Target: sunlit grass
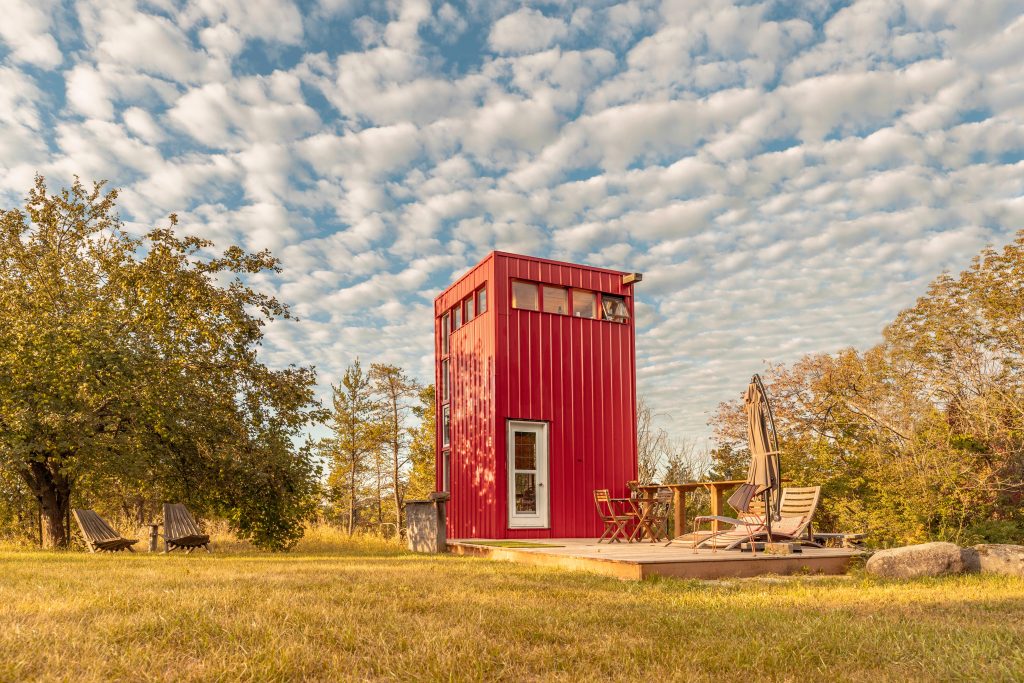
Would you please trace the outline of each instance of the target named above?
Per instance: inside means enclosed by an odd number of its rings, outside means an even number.
[[[213,555],[90,555],[79,553],[0,551],[0,680],[251,680],[438,679],[675,680],[1019,680],[1024,664],[1024,579],[971,576],[908,582],[881,582],[865,576],[689,582],[668,579],[629,584],[604,577],[452,556],[430,557],[405,554],[396,543],[364,536],[350,540],[329,530],[314,530],[294,553],[276,555],[220,544]]]

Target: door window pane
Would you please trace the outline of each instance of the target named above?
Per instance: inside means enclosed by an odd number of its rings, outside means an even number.
[[[614,322],[625,323],[629,318],[629,312],[624,297],[608,295],[603,295],[601,299],[603,318]]]
[[[472,296],[465,300],[465,322],[467,323],[471,321],[475,316],[475,297]]]
[[[442,355],[447,355],[449,351],[449,343],[450,329],[449,325],[450,319],[449,314],[444,314],[441,319],[441,347]]]
[[[514,448],[515,461],[514,466],[516,470],[536,470],[536,433],[532,432],[515,432],[514,437],[515,441]]]
[[[487,309],[487,295],[486,288],[481,288],[477,294],[477,314],[479,315],[485,313]]]
[[[516,513],[536,513],[537,509],[536,504],[535,474],[531,473],[515,473],[515,509]]]
[[[443,466],[442,483],[444,492],[451,492],[450,483],[450,451],[443,451]]]
[[[574,289],[572,292],[572,309],[574,317],[591,318],[597,318],[596,294],[593,292],[585,290]]]
[[[517,309],[530,310],[535,311],[539,310],[539,298],[537,285],[534,283],[518,281],[512,281],[512,307]]]
[[[543,311],[551,313],[564,314],[568,314],[568,290],[559,287],[543,286]]]
[[[448,405],[443,406],[442,425],[442,445],[446,446],[450,444],[450,410]]]

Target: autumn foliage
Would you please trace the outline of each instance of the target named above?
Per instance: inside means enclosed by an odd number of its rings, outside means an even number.
[[[1024,230],[1003,250],[985,249],[960,276],[942,275],[932,283],[926,294],[885,329],[882,343],[863,351],[851,348],[832,354],[809,354],[793,364],[772,366],[766,374],[782,438],[784,474],[797,482],[823,485],[822,515],[818,523],[834,529],[869,532],[878,543],[889,544],[933,540],[1008,542],[1024,539],[1024,350]],[[722,473],[739,473],[746,457],[743,415],[738,401],[722,405],[713,423],[717,434],[716,469]]]

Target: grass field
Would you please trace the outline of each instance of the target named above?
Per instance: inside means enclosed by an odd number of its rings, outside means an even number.
[[[274,555],[222,548],[212,555],[164,556],[149,554],[93,556],[82,553],[0,552],[0,680],[338,680],[361,679],[442,680],[883,680],[1024,680],[1024,580],[973,576],[909,582],[881,582],[863,576],[699,582],[664,580],[630,583],[595,576],[490,562],[476,558],[412,556],[382,542],[329,543],[312,539],[291,554]]]

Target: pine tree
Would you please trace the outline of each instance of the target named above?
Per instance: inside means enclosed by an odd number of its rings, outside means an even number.
[[[378,402],[380,434],[382,448],[389,458],[391,494],[394,502],[397,528],[402,529],[402,505],[406,484],[404,480],[409,461],[408,445],[409,439],[408,417],[412,407],[411,402],[419,393],[421,388],[418,382],[407,375],[404,370],[394,365],[374,363],[371,367],[370,376],[375,397]]]
[[[362,506],[360,494],[366,478],[371,472],[372,463],[379,440],[379,429],[375,421],[379,406],[372,395],[370,377],[363,372],[361,364],[358,358],[345,371],[340,385],[332,385],[333,398],[332,402],[333,412],[329,421],[334,435],[320,443],[320,455],[330,462],[329,484],[336,497],[344,499],[347,531],[351,537],[358,523],[359,511]]]

